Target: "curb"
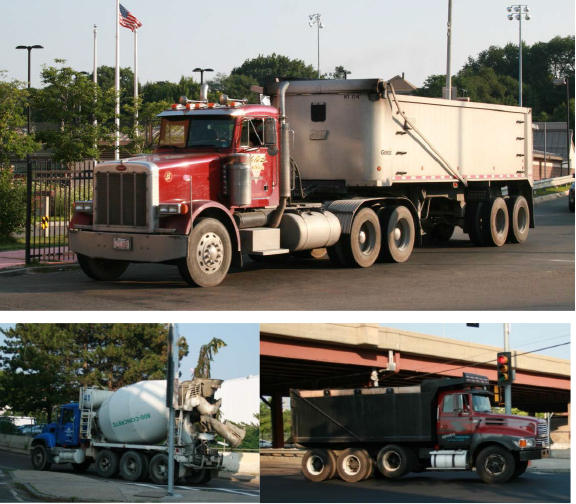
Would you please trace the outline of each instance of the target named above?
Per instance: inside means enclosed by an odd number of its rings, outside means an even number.
[[[541,196],[535,197],[533,198],[533,202],[535,205],[550,200],[568,196],[569,191],[562,191],[564,192],[560,192]]]

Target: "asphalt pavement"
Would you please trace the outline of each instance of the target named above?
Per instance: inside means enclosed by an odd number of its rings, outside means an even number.
[[[221,473],[222,477],[215,478],[205,485],[195,486],[188,485],[182,478],[174,487],[175,496],[171,497],[166,496],[167,487],[149,482],[130,483],[121,479],[105,479],[98,477],[93,464],[85,474],[76,474],[69,464],[53,465],[50,471],[36,471],[31,468],[30,455],[4,451],[0,451],[0,502],[20,502],[53,501],[66,502],[177,502],[259,502],[259,478],[255,476],[240,476]]]
[[[527,242],[521,245],[509,244],[499,248],[473,246],[466,235],[458,229],[451,240],[444,244],[416,248],[408,262],[401,264],[378,264],[366,269],[335,269],[327,259],[294,260],[287,264],[261,264],[248,261],[243,269],[232,269],[222,285],[207,289],[192,288],[183,282],[175,266],[147,264],[132,264],[118,282],[94,282],[77,269],[13,277],[0,271],[0,310],[97,310],[123,311],[154,310],[184,311],[197,310],[225,310],[229,311],[272,310],[398,310],[451,310],[574,310],[574,214],[568,211],[567,197],[563,197],[541,203],[535,207],[536,229],[531,229]]]
[[[313,483],[304,478],[300,470],[301,459],[282,460],[278,457],[261,457],[261,502],[322,503],[376,502],[387,503],[435,502],[439,503],[462,502],[509,502],[513,503],[548,502],[570,502],[570,472],[565,470],[558,472],[543,472],[547,470],[531,469],[516,480],[500,485],[490,485],[482,482],[474,472],[429,472],[413,474],[394,480],[373,478],[357,483],[347,483],[337,478],[320,483]]]

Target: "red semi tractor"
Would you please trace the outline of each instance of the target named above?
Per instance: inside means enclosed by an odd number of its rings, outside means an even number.
[[[524,242],[533,223],[531,113],[529,109],[396,95],[392,86],[379,79],[338,81],[288,81],[271,83],[265,90],[278,106],[251,105],[222,96],[218,105],[207,101],[208,87],[203,84],[199,101],[184,98],[160,115],[162,121],[158,145],[153,154],[97,164],[94,171],[93,200],[76,202],[68,240],[84,272],[95,280],[114,280],[121,276],[131,262],[176,263],[183,278],[193,286],[215,286],[223,281],[231,265],[241,266],[243,253],[262,261],[273,256],[290,257],[326,247],[331,261],[339,267],[370,267],[375,261],[404,262],[426,234],[436,240],[449,240],[456,226],[461,226],[477,246]]]

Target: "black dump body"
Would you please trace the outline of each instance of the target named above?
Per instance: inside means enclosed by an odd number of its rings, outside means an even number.
[[[343,446],[368,443],[411,442],[421,444],[434,444],[436,439],[436,396],[440,389],[456,389],[480,384],[475,375],[466,374],[463,378],[424,381],[421,386],[397,388],[388,388],[384,387],[338,390],[305,391],[291,390],[292,432],[294,442],[305,447],[318,447],[339,444]],[[483,377],[477,377],[483,379],[481,385],[488,385],[488,380]]]

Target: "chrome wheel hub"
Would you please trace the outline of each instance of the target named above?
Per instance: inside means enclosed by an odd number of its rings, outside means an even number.
[[[210,232],[202,236],[198,244],[196,256],[199,265],[205,273],[212,274],[219,270],[223,263],[224,255],[223,253],[224,247],[221,239],[216,233]]]

